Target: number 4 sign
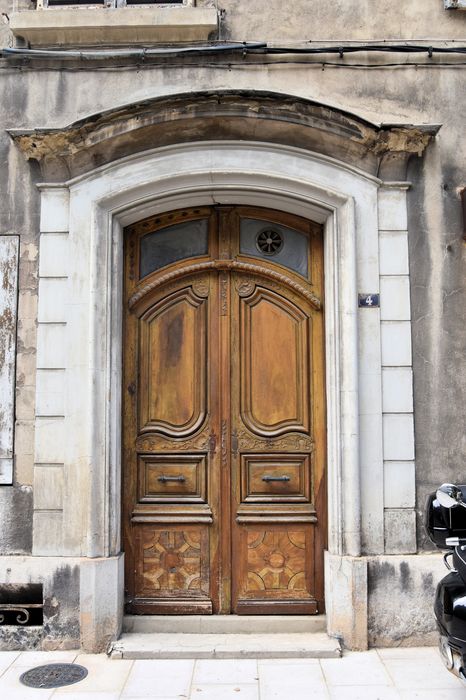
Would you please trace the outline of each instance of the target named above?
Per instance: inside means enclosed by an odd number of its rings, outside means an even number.
[[[380,294],[364,293],[358,293],[358,306],[361,308],[379,308],[380,304]]]

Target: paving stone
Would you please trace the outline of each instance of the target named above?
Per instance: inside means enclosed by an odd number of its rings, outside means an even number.
[[[53,695],[54,689],[44,689],[30,688],[20,683],[19,679],[21,674],[29,669],[26,667],[21,667],[17,666],[13,668],[11,667],[4,672],[0,678],[0,697],[5,700],[47,700]]]
[[[157,698],[164,697],[188,697],[194,668],[194,660],[157,659],[155,660],[139,660],[134,662],[124,687],[122,698],[133,697]],[[117,667],[121,661],[110,664]]]
[[[229,659],[210,659],[206,660],[198,660],[195,666],[193,680],[195,684],[202,685],[214,683],[215,684],[235,684],[256,683],[258,679],[258,672],[257,661],[252,659],[245,660]]]
[[[351,686],[345,687],[339,686],[335,686],[329,690],[330,700],[400,700],[400,695],[398,690],[392,687],[386,686],[362,686]]]
[[[401,690],[423,690],[464,688],[460,680],[458,679],[443,666],[440,660],[438,664],[420,659],[415,660],[411,659],[391,659],[385,658],[384,664],[393,680],[395,686]],[[466,697],[466,689],[463,692]]]
[[[21,652],[17,651],[5,651],[0,653],[0,675],[9,667],[10,667],[19,656]]]
[[[296,664],[290,663],[285,667],[281,664],[259,664],[259,683],[261,700],[311,700],[327,700],[328,696],[326,686],[325,679],[319,664]]]
[[[374,650],[363,653],[351,652],[346,652],[342,659],[338,660],[322,660],[321,665],[329,686],[349,686],[353,685],[358,686],[362,685],[373,686],[388,686],[393,685],[391,680],[380,658]]]
[[[66,696],[77,693],[116,693],[121,691],[132,667],[133,662],[129,661],[123,661],[117,665],[112,663],[105,654],[80,654],[75,659],[75,663],[79,664],[88,669],[88,675],[81,681],[75,685],[61,687],[59,690],[60,695]]]
[[[25,651],[20,653],[14,661],[12,665],[14,667],[31,667],[54,663],[72,663],[79,654],[79,650],[73,650],[71,651]]]
[[[259,700],[258,689],[256,685],[238,684],[219,685],[212,684],[208,685],[197,685],[193,686],[191,696],[192,700]]]

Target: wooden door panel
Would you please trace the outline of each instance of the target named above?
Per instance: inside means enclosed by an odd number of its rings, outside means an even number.
[[[136,550],[138,564],[135,581],[135,594],[136,602],[133,606],[133,612],[147,611],[171,613],[190,611],[189,603],[194,603],[196,612],[212,612],[212,606],[209,595],[210,589],[209,533],[207,527],[164,527],[145,524],[136,529]]]
[[[260,454],[250,454],[242,456],[241,478],[241,501],[245,503],[280,503],[287,502],[291,503],[310,502],[310,455],[273,454],[273,456]]]
[[[126,424],[124,450],[125,519],[127,610],[134,613],[171,614],[211,614],[215,608],[217,582],[210,572],[216,561],[218,545],[218,502],[219,498],[217,441],[219,416],[217,390],[210,377],[216,377],[218,360],[215,340],[217,308],[216,281],[203,274],[183,277],[176,282],[153,287],[128,316],[126,326],[132,334],[131,350],[125,359],[125,408]]]
[[[315,465],[315,434],[312,409],[314,361],[312,350],[314,309],[307,299],[286,286],[240,275],[232,287],[232,347],[237,350],[232,359],[233,490],[232,497],[233,537],[233,589],[234,611],[239,614],[268,614],[274,612],[285,614],[318,612],[318,597],[316,587],[314,542],[318,519],[314,501]]]
[[[166,503],[170,502],[197,503],[207,503],[207,497],[207,461],[205,455],[139,455],[138,466],[138,503]]]
[[[294,431],[307,433],[309,429],[309,404],[310,400],[308,362],[308,349],[309,319],[301,310],[284,297],[257,285],[254,293],[240,302],[241,346],[241,419],[254,435],[274,436]]]
[[[317,604],[313,594],[312,584],[314,579],[313,562],[313,527],[292,525],[279,527],[271,523],[258,526],[241,528],[239,542],[239,558],[241,562],[240,583],[237,594],[236,612],[240,614],[283,613],[317,613]]]
[[[207,329],[207,299],[197,297],[190,286],[168,296],[149,310],[140,320],[140,334],[139,365],[141,369],[140,394],[140,432],[154,431],[171,437],[184,437],[196,431],[204,422],[207,411],[206,381],[207,371],[206,341]]]

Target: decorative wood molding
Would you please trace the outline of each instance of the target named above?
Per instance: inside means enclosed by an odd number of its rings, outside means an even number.
[[[314,442],[308,435],[297,433],[293,433],[283,436],[266,438],[262,438],[252,434],[248,431],[244,429],[240,429],[237,434],[238,444],[240,451],[246,450],[247,451],[268,449],[287,450],[291,450],[295,452],[313,452],[315,448]]]
[[[316,310],[322,310],[322,303],[319,298],[304,286],[300,284],[286,275],[262,266],[249,263],[245,263],[232,260],[219,260],[192,264],[172,271],[161,276],[144,285],[130,297],[128,304],[129,308],[133,309],[138,302],[148,293],[173,281],[192,274],[199,273],[210,270],[221,271],[232,271],[256,274],[276,281],[285,286],[297,292],[308,301],[309,301]],[[245,297],[245,292],[240,295]]]
[[[207,424],[204,429],[197,435],[189,439],[180,440],[175,437],[170,438],[161,436],[154,434],[149,435],[145,434],[139,436],[136,440],[135,448],[140,452],[168,450],[179,451],[203,451],[208,452],[210,445],[210,428]]]

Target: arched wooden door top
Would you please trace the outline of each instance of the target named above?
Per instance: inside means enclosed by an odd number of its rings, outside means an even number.
[[[182,276],[215,270],[233,271],[263,275],[293,289],[312,302],[316,309],[320,309],[323,303],[321,279],[322,268],[311,254],[312,242],[321,240],[322,226],[300,217],[269,209],[254,207],[221,207],[184,209],[151,217],[125,228],[125,236],[129,238],[129,279],[131,290],[128,300],[129,308],[139,306],[139,302],[155,289],[173,282]],[[242,251],[240,241],[242,220],[258,220],[266,224],[275,224],[309,237],[309,274],[304,277],[272,256],[251,256],[250,251]],[[198,221],[206,221],[206,250],[198,255],[186,255],[158,268],[147,274],[141,274],[141,241],[162,230],[168,235],[183,234],[182,227]],[[218,239],[216,232],[220,216],[227,231]]]

